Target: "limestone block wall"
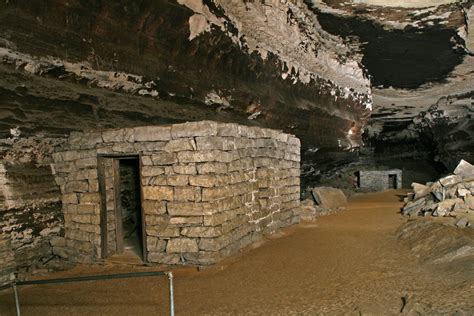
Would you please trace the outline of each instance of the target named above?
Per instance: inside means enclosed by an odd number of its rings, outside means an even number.
[[[102,245],[104,232],[101,227],[102,204],[107,203],[107,255],[114,252],[114,218],[109,213],[114,204],[108,191],[113,189],[113,161],[122,156],[138,155],[140,162],[141,200],[146,240],[145,259],[150,262],[170,264],[212,264],[269,233],[299,221],[300,179],[300,141],[294,136],[274,130],[206,121],[162,126],[148,126],[71,134],[67,147],[53,155],[54,162],[52,168],[61,189],[65,224],[65,237],[62,245],[54,248],[53,252],[77,261],[94,261],[104,255]],[[98,172],[98,163],[103,164],[105,172]],[[105,188],[99,189],[100,183],[105,183]],[[101,182],[101,177],[110,180]]]
[[[359,188],[366,191],[382,191],[395,188],[398,189],[402,188],[402,171],[399,169],[392,169],[390,170],[363,170],[359,171]],[[392,176],[396,177],[391,179],[391,175]]]

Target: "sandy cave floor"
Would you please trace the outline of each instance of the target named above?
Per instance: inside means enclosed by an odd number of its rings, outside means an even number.
[[[192,268],[175,269],[175,302],[177,315],[190,315],[259,314],[266,315],[313,314],[385,315],[398,314],[402,306],[402,297],[408,294],[410,300],[415,300],[422,306],[428,306],[429,314],[452,314],[457,310],[465,311],[463,315],[474,315],[474,275],[461,272],[443,265],[422,264],[415,254],[397,241],[395,233],[398,227],[408,221],[399,214],[401,191],[389,191],[382,193],[360,195],[351,198],[347,211],[319,218],[313,223],[303,223],[285,230],[283,234],[274,237],[255,249],[248,249],[214,267],[198,271]],[[166,315],[168,310],[167,280],[159,277],[153,278],[101,281],[59,285],[26,286],[20,289],[22,315]],[[100,273],[117,273],[131,271],[148,271],[157,269],[152,267],[107,264],[100,266],[78,266],[68,271],[53,273],[48,277],[59,277]],[[0,315],[14,315],[14,300],[10,290],[0,291]]]

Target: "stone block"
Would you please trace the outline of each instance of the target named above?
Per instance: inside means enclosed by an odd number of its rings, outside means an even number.
[[[222,227],[220,226],[216,226],[210,227],[203,226],[199,227],[185,227],[181,229],[181,234],[182,236],[191,237],[201,237],[208,238],[217,237],[222,235]]]
[[[88,158],[84,158],[74,161],[75,167],[80,169],[91,168],[96,168],[97,166],[97,157],[90,157]]]
[[[149,214],[153,215],[164,214],[167,212],[166,202],[160,201],[144,200],[146,201],[142,201],[142,208],[145,214]]]
[[[191,202],[169,202],[167,205],[168,214],[173,217],[178,216],[199,216],[204,214],[203,211],[203,206],[201,203]]]
[[[196,142],[197,150],[233,150],[237,149],[234,139],[230,137],[207,136],[205,137],[196,137]]]
[[[172,225],[176,225],[181,227],[185,226],[189,226],[202,225],[203,223],[203,217],[201,216],[187,216],[185,217],[174,217],[170,218],[170,224]]]
[[[163,151],[165,147],[168,142],[167,141],[164,141],[160,142],[142,142],[134,143],[134,147],[136,152],[142,152],[149,153],[154,152]]]
[[[161,228],[165,228],[169,225],[169,221],[170,219],[168,215],[164,214],[149,214],[145,213],[145,222],[147,226],[148,227]]]
[[[215,161],[220,162],[230,162],[238,158],[233,154],[229,152],[225,152],[217,150],[207,150],[203,151],[184,151],[177,154],[179,162],[183,163],[202,162],[211,162]]]
[[[133,128],[134,138],[134,142],[153,141],[166,141],[171,140],[171,126],[145,126],[143,127],[137,127]]]
[[[228,168],[226,163],[218,162],[208,162],[204,163],[201,163],[197,165],[197,170],[198,174],[207,174],[222,173],[226,173],[228,172]]]
[[[164,186],[168,184],[168,176],[164,175],[160,175],[158,176],[148,177],[144,177],[142,178],[142,182],[144,186]]]
[[[149,166],[153,165],[153,163],[151,157],[152,156],[147,155],[143,155],[140,157],[142,166]]]
[[[288,145],[286,149],[286,151],[293,154],[300,155],[300,147],[298,146],[292,146]]]
[[[102,138],[104,142],[108,143],[112,143],[121,142],[125,141],[125,133],[124,129],[119,129],[117,130],[109,130],[102,132]]]
[[[79,200],[81,204],[99,204],[101,200],[100,194],[95,192],[94,193],[86,192],[88,193],[83,193],[79,194]]]
[[[249,126],[244,126],[240,125],[239,128],[240,133],[239,133],[242,137],[253,138],[261,138],[265,135],[264,134],[259,127]]]
[[[198,252],[199,250],[196,239],[184,238],[173,238],[168,241],[166,248],[166,252],[169,253],[189,253]]]
[[[134,153],[135,151],[134,144],[126,142],[122,142],[124,143],[115,143],[112,147],[112,151],[122,153]]]
[[[84,180],[80,181],[70,181],[65,184],[65,189],[64,187],[65,192],[63,193],[86,192],[87,192],[89,188],[88,182]]]
[[[236,149],[240,150],[252,147],[253,146],[253,142],[251,139],[245,138],[235,138],[234,141],[234,143],[236,147]]]
[[[252,159],[250,158],[245,158],[237,160],[236,160],[230,163],[229,164],[228,168],[228,172],[239,171],[246,171],[254,169],[254,164]]]
[[[203,222],[205,226],[217,226],[222,224],[230,220],[236,216],[241,215],[246,213],[246,211],[244,207],[240,207],[242,208],[233,209],[228,211],[225,211],[208,216],[204,216]]]
[[[164,152],[162,153],[158,153],[151,156],[152,161],[154,165],[160,165],[158,166],[165,165],[170,165],[174,164],[178,162],[178,156],[174,153]]]
[[[168,176],[167,177],[167,184],[171,186],[184,186],[188,184],[189,182],[189,176],[187,175],[170,175]]]
[[[287,142],[287,144],[291,146],[295,146],[299,147],[301,146],[300,139],[296,137],[293,135],[289,135]]]
[[[146,242],[147,250],[150,252],[164,252],[166,248],[166,240],[160,239],[156,237],[148,236]]]
[[[63,213],[68,214],[70,214],[77,213],[78,209],[78,205],[76,204],[64,204],[63,203],[62,208]]]
[[[330,209],[336,209],[340,207],[344,207],[347,203],[347,199],[343,192],[337,188],[325,187],[317,187],[312,189],[311,193],[315,201],[319,206]]]
[[[462,181],[462,177],[457,175],[450,175],[446,177],[440,179],[439,182],[443,187],[446,187],[454,185]]]
[[[146,165],[148,166],[142,166],[141,171],[142,178],[143,177],[148,177],[157,176],[165,174],[165,168],[157,166],[150,166]]]
[[[286,187],[280,188],[280,192],[278,192],[282,195],[295,193],[299,193],[300,191],[300,186],[288,186]]]
[[[174,173],[179,174],[193,175],[197,174],[197,172],[196,165],[193,163],[189,164],[185,164],[173,165],[173,169]]]
[[[216,183],[216,176],[214,175],[197,175],[195,176],[191,176],[189,177],[189,181],[190,185],[194,186],[205,187],[214,187]]]
[[[81,214],[95,214],[97,209],[97,214],[99,213],[97,208],[98,204],[78,204],[77,207],[77,212]]]
[[[217,127],[217,134],[218,136],[233,137],[238,137],[240,136],[239,131],[239,126],[236,124],[230,123],[228,124],[219,124]]]
[[[62,203],[65,204],[77,204],[78,202],[78,198],[76,193],[70,193],[66,194],[62,194]]]
[[[474,178],[474,165],[471,164],[464,160],[461,160],[455,169],[453,173],[456,175],[460,176],[463,180],[464,179]]]
[[[226,186],[222,187],[202,188],[202,201],[211,201],[225,198],[233,196],[234,194],[232,191],[228,186]]]
[[[179,237],[180,235],[180,228],[175,226],[148,226],[147,225],[146,230],[147,235],[152,236],[163,238]]]
[[[149,262],[151,262],[169,265],[176,265],[180,263],[181,263],[181,255],[179,254],[171,254],[163,253],[149,252],[147,258]]]
[[[198,245],[201,250],[210,251],[218,251],[226,247],[230,244],[238,241],[245,236],[250,234],[252,230],[252,226],[244,226],[236,229],[232,231],[227,234],[220,236],[216,238],[204,238],[200,239]]]
[[[198,202],[201,201],[201,188],[193,186],[178,186],[174,188],[174,201],[179,202],[194,201]]]
[[[96,179],[98,178],[98,174],[97,169],[81,169],[83,170],[74,171],[70,173],[69,172],[68,179],[69,181],[82,180],[92,179]]]
[[[143,196],[145,200],[160,200],[173,201],[173,188],[168,186],[148,186],[142,188],[143,192]]]
[[[189,122],[182,124],[176,124],[172,126],[171,135],[173,139],[181,138],[186,137],[209,136],[213,136],[217,135],[217,129],[218,123],[211,121],[199,121],[197,122]]]
[[[168,152],[190,151],[196,150],[196,144],[192,138],[182,138],[178,139],[175,139],[168,142],[165,147],[164,150]]]

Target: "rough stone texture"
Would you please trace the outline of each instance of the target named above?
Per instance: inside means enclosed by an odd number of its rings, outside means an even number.
[[[52,254],[52,248],[50,244],[50,239],[63,233],[63,215],[61,211],[61,195],[51,170],[48,164],[47,151],[52,148],[42,143],[39,148],[30,143],[18,150],[13,147],[3,158],[0,150],[0,281],[8,279],[8,274],[15,271],[33,271],[39,264],[41,260],[50,258]],[[67,201],[78,201],[76,194],[70,194],[63,197]],[[64,163],[58,169],[70,169]],[[23,140],[13,140],[19,145]],[[74,177],[79,177],[76,173]]]
[[[312,189],[312,194],[314,199],[319,206],[330,209],[336,209],[341,207],[345,207],[347,203],[347,199],[343,192],[337,188],[327,187],[317,187]]]
[[[455,169],[456,174],[452,175],[448,175],[435,182],[430,182],[423,185],[416,183],[412,183],[413,192],[405,197],[405,205],[402,210],[402,214],[410,216],[422,216],[427,217],[431,216],[456,218],[457,223],[452,223],[459,227],[470,227],[474,220],[474,178],[463,178],[461,170],[466,170],[466,175],[470,174],[469,170],[472,165],[462,160]]]
[[[74,261],[94,261],[99,259],[104,250],[107,256],[116,253],[113,156],[97,158],[99,154],[139,155],[142,164],[140,177],[145,221],[146,245],[146,259],[150,262],[169,264],[212,264],[230,255],[255,240],[254,234],[270,233],[299,221],[300,179],[300,141],[294,136],[274,130],[208,121],[203,121],[165,126],[148,126],[71,135],[65,149],[53,155],[56,180],[61,189],[65,222],[65,239],[54,241],[53,252]],[[106,223],[107,245],[101,245],[101,194],[106,203]],[[104,175],[98,175],[97,165],[100,160],[104,165]],[[98,190],[102,176],[106,185],[102,193]],[[102,135],[102,142],[95,135]]]
[[[302,140],[304,151],[311,149],[309,168],[326,169],[336,160],[340,163],[357,159],[352,150],[362,144],[361,134],[372,109],[371,85],[356,53],[345,41],[324,31],[313,13],[303,1],[284,0],[271,2],[218,0],[203,1],[147,0],[139,3],[129,0],[120,4],[107,0],[92,4],[79,1],[70,3],[40,1],[35,5],[16,1],[0,2],[0,81],[3,119],[0,125],[0,136],[8,137],[10,128],[19,127],[22,134],[63,135],[72,131],[82,131],[94,128],[114,128],[175,123],[189,121],[212,120],[279,129],[298,136]],[[131,135],[112,130],[102,134],[103,142],[117,143],[114,149],[123,153],[130,145]],[[200,135],[198,123],[192,133],[198,137],[220,136],[236,137],[236,126],[213,131],[212,135]],[[85,149],[100,139],[97,134],[81,146]],[[172,130],[172,136],[178,139],[186,134]],[[152,137],[169,138],[167,131]]]
[[[402,171],[398,169],[393,169],[391,170],[363,170],[359,171],[358,182],[358,186],[361,190],[372,191],[382,191],[390,189],[398,189],[402,187]],[[390,178],[394,176],[396,178]]]
[[[0,285],[7,282],[11,279],[11,275],[15,270],[16,265],[15,262],[14,253],[11,246],[10,237],[6,234],[0,232]]]

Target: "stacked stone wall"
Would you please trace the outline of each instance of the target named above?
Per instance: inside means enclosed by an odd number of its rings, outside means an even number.
[[[268,129],[205,121],[163,126],[150,126],[71,134],[67,148],[52,155],[55,162],[52,166],[62,193],[65,222],[65,244],[54,251],[78,261],[94,261],[101,255],[100,206],[101,197],[99,191],[97,166],[98,158],[107,160],[105,171],[106,179],[113,174],[111,163],[116,155],[138,155],[140,160],[140,176],[145,227],[147,261],[168,264],[212,264],[257,240],[264,234],[297,222],[300,193],[300,142],[295,136]],[[112,194],[106,193],[107,209],[113,209]],[[110,232],[114,230],[112,216],[108,216]],[[107,190],[113,190],[110,184],[106,181]],[[109,243],[107,248],[114,248],[113,244]]]
[[[390,189],[394,189],[393,185],[389,180],[389,175],[395,175],[396,179],[395,188],[399,189],[402,188],[402,171],[399,169],[394,169],[390,170],[363,170],[359,171],[359,188],[364,191],[382,191]]]

